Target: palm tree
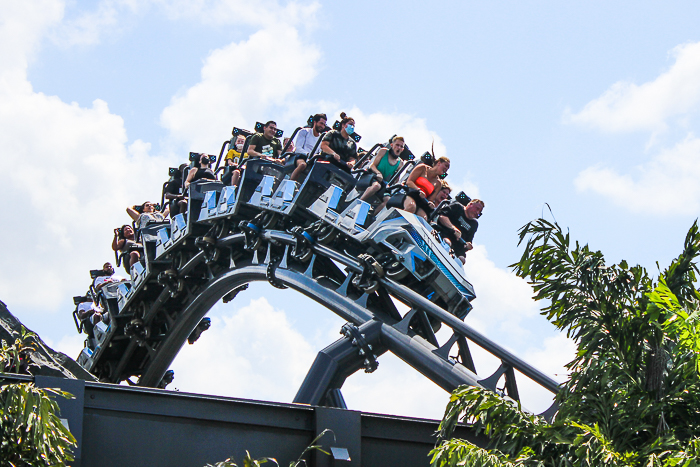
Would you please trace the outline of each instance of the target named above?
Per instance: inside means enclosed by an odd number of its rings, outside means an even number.
[[[610,266],[605,264],[603,254],[577,242],[572,247],[570,236],[555,223],[539,218],[520,229],[520,244],[525,243],[525,250],[520,261],[511,266],[519,276],[529,280],[535,290],[535,299],[544,301],[543,315],[576,342],[578,349],[575,359],[567,365],[571,375],[556,397],[560,409],[551,423],[541,417],[523,412],[519,404],[480,388],[460,387],[453,393],[438,433],[439,441],[432,453],[432,465],[437,466],[697,466],[700,453],[700,294],[695,286],[700,239],[697,222],[689,229],[682,252],[655,280],[640,266],[630,267],[625,260]],[[462,440],[450,438],[455,426],[460,420],[469,423],[491,440],[488,449],[480,448]]]

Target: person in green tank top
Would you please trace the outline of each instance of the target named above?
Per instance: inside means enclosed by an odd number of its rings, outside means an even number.
[[[380,212],[385,206],[390,197],[386,194],[387,184],[398,170],[402,167],[403,162],[398,156],[404,151],[405,145],[404,137],[396,136],[393,139],[389,147],[380,149],[371,164],[369,170],[374,173],[374,178],[372,182],[362,195],[360,199],[367,202],[373,196],[381,190],[382,196],[382,202],[377,207],[374,212]]]

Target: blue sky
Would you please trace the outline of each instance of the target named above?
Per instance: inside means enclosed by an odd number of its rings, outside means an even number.
[[[3,227],[0,232],[0,297],[16,315],[48,341],[74,356],[82,346],[70,319],[71,299],[89,285],[87,271],[114,257],[109,247],[112,229],[128,221],[124,207],[157,196],[168,167],[184,161],[189,150],[216,153],[233,125],[251,128],[255,121],[274,119],[288,134],[319,110],[335,116],[342,110],[354,116],[366,147],[400,132],[412,149],[423,152],[434,140],[437,153],[452,158],[449,181],[487,203],[466,269],[479,297],[468,322],[551,373],[559,374],[572,346],[538,315],[527,285],[506,269],[519,258],[516,230],[551,207],[557,221],[577,239],[603,251],[610,262],[624,258],[655,271],[657,260],[663,267],[680,252],[685,233],[700,212],[700,119],[700,5],[694,2],[497,2],[445,1],[428,7],[422,2],[280,2],[273,0],[104,0],[91,2],[54,0],[18,2],[2,0],[0,4],[0,153],[6,168],[2,173]],[[316,352],[336,338],[341,321],[305,300],[259,284],[231,304],[213,309],[214,327],[177,359],[175,388],[253,398],[262,385],[267,398],[290,401]],[[395,359],[385,358],[376,374],[355,376],[346,383],[346,397],[354,408],[438,417],[447,397]],[[217,354],[210,368],[192,369],[209,351]],[[398,384],[412,389],[399,398],[385,396]],[[279,324],[274,330],[257,327],[263,315]],[[545,398],[532,390],[530,407],[546,405]],[[270,335],[243,346],[249,335]],[[224,365],[228,376],[211,376]],[[285,379],[274,374],[289,370]]]

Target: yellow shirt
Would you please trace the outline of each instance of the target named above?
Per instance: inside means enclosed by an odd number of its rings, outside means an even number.
[[[244,160],[248,158],[248,153],[244,154],[242,158],[241,157],[241,153],[237,151],[234,149],[230,149],[227,153],[224,159],[225,164],[228,159],[232,160],[234,165],[240,165]]]

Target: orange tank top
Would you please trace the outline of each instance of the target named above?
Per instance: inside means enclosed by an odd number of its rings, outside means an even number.
[[[426,196],[430,196],[434,190],[435,188],[434,186],[427,178],[423,177],[418,177],[415,182],[415,183]]]

